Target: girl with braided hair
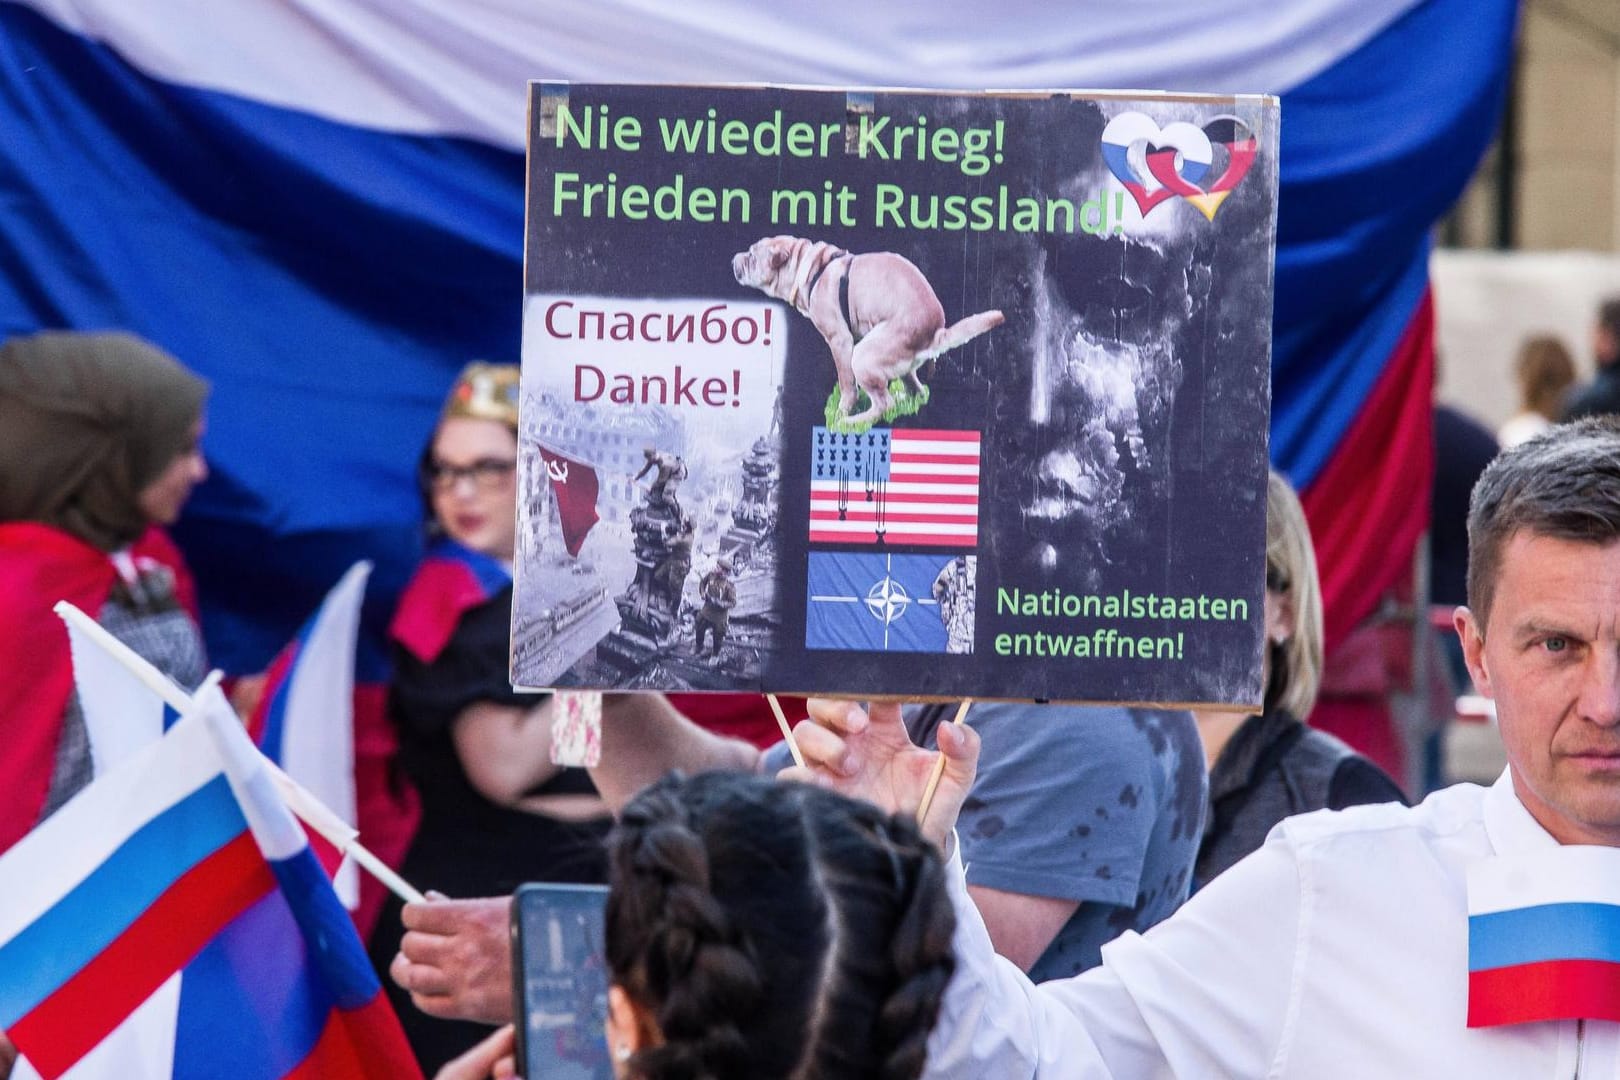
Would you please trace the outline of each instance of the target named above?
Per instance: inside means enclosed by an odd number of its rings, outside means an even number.
[[[816,787],[716,771],[685,779],[675,775],[649,787],[628,805],[609,843],[610,883],[606,920],[607,958],[611,975],[609,1044],[626,1077],[756,1080],[910,1080],[922,1074],[926,1042],[955,962],[950,944],[955,922],[939,855],[909,820]]]
[[[817,787],[731,772],[710,772],[687,778],[673,773],[632,799],[608,841],[610,878],[605,927],[610,986],[607,1037],[617,1076],[634,1080],[912,1080],[922,1075],[928,1038],[955,963],[951,940],[955,923],[940,856],[910,820]],[[511,1054],[509,1027],[465,1059],[446,1068],[439,1080],[487,1075],[496,1058]],[[495,1076],[512,1075],[508,1057],[495,1067]]]

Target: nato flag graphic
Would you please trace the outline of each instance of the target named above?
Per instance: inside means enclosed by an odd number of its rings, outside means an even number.
[[[947,652],[947,634],[940,606],[933,593],[934,583],[956,558],[953,554],[940,555],[813,552],[809,553],[806,649],[908,652]]]

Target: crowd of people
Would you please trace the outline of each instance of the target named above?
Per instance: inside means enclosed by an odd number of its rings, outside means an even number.
[[[607,695],[599,763],[587,770],[551,764],[552,698],[513,691],[508,678],[519,441],[516,367],[473,363],[453,385],[418,465],[427,551],[393,618],[389,714],[400,742],[394,769],[420,796],[421,819],[401,870],[433,898],[386,907],[368,944],[420,1063],[450,1080],[514,1073],[511,892],[525,881],[606,883],[607,1046],[618,1076],[656,1078],[1552,1075],[1559,1062],[1620,1062],[1620,1041],[1559,1021],[1470,1027],[1468,871],[1479,862],[1620,840],[1620,421],[1595,415],[1620,411],[1620,299],[1599,313],[1596,380],[1575,392],[1569,351],[1552,338],[1527,341],[1516,367],[1524,405],[1470,476],[1456,522],[1466,560],[1455,568],[1457,655],[1474,685],[1495,702],[1508,768],[1493,787],[1445,787],[1412,806],[1402,785],[1345,743],[1308,725],[1325,669],[1321,591],[1304,510],[1283,476],[1267,478],[1262,710],[1256,714],[975,702],[958,725],[955,706],[812,700],[793,734],[802,765],[737,717],[765,714],[763,699]],[[127,334],[37,333],[0,347],[0,655],[23,656],[1,714],[9,747],[0,760],[0,852],[88,783],[92,766],[65,638],[39,632],[56,600],[69,599],[187,689],[207,671],[190,575],[164,532],[208,470],[201,452],[207,385],[159,349]]]
[[[952,968],[922,1060],[895,1071],[818,1072],[812,1067],[817,1028],[803,1029],[790,1073],[751,1072],[706,1059],[681,1072],[627,1067],[625,1075],[894,1075],[1030,1077],[1560,1075],[1560,1064],[1611,1072],[1620,1048],[1582,1019],[1470,1024],[1467,877],[1481,863],[1554,855],[1570,845],[1620,846],[1620,455],[1620,422],[1592,419],[1554,428],[1493,461],[1476,487],[1469,512],[1469,602],[1454,617],[1472,677],[1496,702],[1509,767],[1491,788],[1457,784],[1410,808],[1395,802],[1287,818],[1263,842],[1146,935],[1127,932],[1105,948],[1099,968],[1038,984],[998,948],[964,871],[964,818],[989,744],[971,727],[940,726],[934,752],[913,740],[914,723],[900,706],[815,700],[796,737],[809,763],[783,777],[837,790],[904,819],[920,810],[935,757],[944,756],[943,778],[920,828],[945,854],[944,887],[955,918]],[[671,738],[691,763],[749,765],[746,754],[690,732]],[[630,701],[622,725],[637,736],[681,731],[679,719],[653,706]],[[454,1067],[460,1077],[502,1070],[503,1032]],[[407,984],[427,972],[453,985],[467,966],[403,960],[395,972]],[[875,1006],[845,1029],[854,1043],[882,1014]],[[762,1052],[764,1032],[744,1039],[738,1053]],[[634,1000],[633,985],[615,973],[617,991]],[[668,997],[647,995],[641,1006],[655,1008]],[[689,962],[692,985],[707,982]],[[767,936],[794,921],[787,912]]]

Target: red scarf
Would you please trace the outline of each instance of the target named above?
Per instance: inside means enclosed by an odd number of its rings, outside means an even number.
[[[440,540],[430,548],[402,595],[389,629],[390,636],[424,664],[434,662],[450,640],[462,616],[469,610],[491,599],[511,582],[510,572],[493,557],[466,548],[452,541]]]
[[[118,576],[107,554],[61,530],[32,522],[0,522],[0,656],[5,658],[6,674],[0,694],[0,852],[6,851],[33,828],[43,807],[55,761],[63,714],[73,685],[73,669],[66,627],[51,609],[64,599],[97,618]],[[172,569],[181,604],[196,617],[194,588],[179,552],[161,531],[151,527],[131,548],[132,557],[152,559]]]

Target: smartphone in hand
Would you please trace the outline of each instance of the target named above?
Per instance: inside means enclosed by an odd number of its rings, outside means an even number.
[[[608,980],[603,939],[607,886],[538,883],[522,885],[514,894],[512,925],[514,988],[517,1006],[517,1063],[525,1080],[612,1080],[613,1072],[604,1032],[607,1010]]]

